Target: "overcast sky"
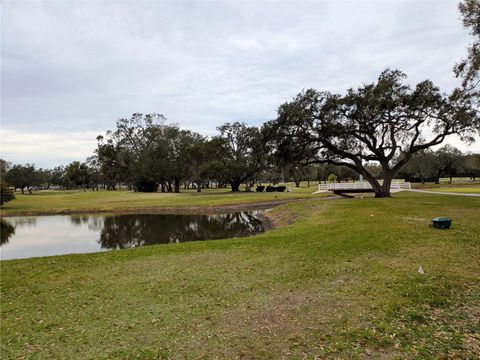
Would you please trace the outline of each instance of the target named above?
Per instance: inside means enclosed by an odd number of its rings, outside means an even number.
[[[8,0],[2,3],[1,82],[1,125],[2,157],[13,162],[35,162],[38,166],[47,167],[76,160],[84,160],[95,148],[97,135],[113,128],[116,120],[136,112],[164,114],[170,121],[207,135],[214,134],[216,126],[227,121],[243,121],[256,126],[275,117],[277,107],[305,88],[343,92],[348,88],[374,81],[382,70],[388,67],[404,70],[411,84],[430,78],[446,92],[458,84],[451,71],[454,63],[463,57],[470,39],[459,18],[456,1],[307,1],[303,2],[215,1],[208,2],[122,1],[65,1],[25,2]],[[463,150],[480,151],[480,141],[468,148],[453,140]]]

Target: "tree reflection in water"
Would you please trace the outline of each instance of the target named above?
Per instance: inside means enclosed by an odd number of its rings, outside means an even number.
[[[100,236],[99,243],[103,249],[123,249],[148,245],[172,243],[201,240],[218,239],[252,235],[264,230],[261,222],[254,214],[247,212],[209,215],[174,215],[140,214],[109,216],[102,217],[85,215],[72,217],[71,222],[77,225],[86,224],[91,230],[100,230]]]
[[[0,218],[0,245],[2,245],[7,244],[11,236],[15,234],[15,226],[13,225],[7,220]]]
[[[104,218],[103,216],[81,215],[72,215],[70,218],[71,223],[77,226],[83,226],[85,223],[90,230],[98,231],[102,229],[103,228]]]

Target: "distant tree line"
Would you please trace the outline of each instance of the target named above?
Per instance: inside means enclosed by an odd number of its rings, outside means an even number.
[[[2,166],[2,183],[6,183],[16,190],[20,190],[22,194],[27,193],[31,194],[34,189],[44,189],[59,188],[68,190],[78,188],[97,190],[102,183],[96,168],[91,164],[90,160],[82,163],[78,161],[74,161],[66,166],[59,166],[52,169],[46,169],[38,168],[33,164],[12,164],[0,158]]]
[[[480,154],[467,153],[463,153],[454,146],[446,145],[435,151],[427,149],[414,155],[410,161],[399,171],[399,175],[407,181],[416,182],[432,182],[439,183],[440,178],[448,178],[451,183],[454,177],[461,177],[468,178],[476,182],[480,176]]]
[[[218,128],[219,135],[208,138],[192,131],[181,129],[177,124],[167,124],[164,115],[150,114],[145,115],[136,113],[131,118],[118,120],[115,129],[97,138],[98,144],[94,154],[84,162],[75,161],[65,166],[59,166],[52,169],[37,169],[34,164],[11,164],[2,160],[2,180],[24,193],[31,193],[34,188],[48,189],[53,188],[95,190],[102,188],[115,191],[120,185],[136,191],[149,192],[157,191],[166,192],[180,192],[181,188],[194,188],[201,192],[201,188],[231,186],[232,191],[239,191],[240,185],[246,183],[251,185],[265,178],[265,172],[268,162],[268,144],[260,128],[242,123],[226,123]]]
[[[150,155],[140,153],[136,163],[130,152],[119,149],[112,139],[99,138],[97,154],[88,158],[86,162],[75,161],[65,166],[58,166],[52,169],[37,168],[32,164],[12,164],[0,159],[2,175],[2,204],[11,200],[14,195],[9,186],[24,193],[31,194],[34,189],[79,189],[94,191],[101,189],[115,190],[120,186],[137,191],[179,192],[183,189],[195,189],[199,191],[204,188],[217,187],[224,188],[228,186],[234,191],[239,191],[241,184],[245,184],[247,188],[264,183],[275,184],[293,182],[298,187],[301,181],[311,182],[354,181],[359,180],[359,174],[349,167],[330,164],[287,164],[271,155],[249,155],[241,145],[220,145],[225,139],[223,135],[208,139],[184,130],[181,136],[189,137],[188,146],[184,147],[173,156],[160,156],[162,152],[167,155],[172,150],[160,149],[151,143],[144,151],[161,151]],[[415,154],[405,166],[398,172],[397,177],[414,182],[439,182],[441,178],[464,177],[476,182],[480,176],[480,154],[464,153],[449,144],[437,150],[426,150]],[[382,167],[377,164],[371,163],[362,165],[377,179],[383,179]],[[243,124],[227,124],[223,128],[235,133],[250,128]],[[162,137],[161,144],[178,144],[178,140],[165,141]],[[219,156],[217,149],[229,150],[225,156]],[[236,143],[240,142],[230,133],[231,141]],[[169,125],[162,125],[170,130],[179,128]],[[259,137],[261,132],[257,128],[253,133]],[[259,151],[265,146],[258,140]],[[129,159],[122,159],[122,154],[129,154]],[[141,161],[145,157],[153,163]],[[233,149],[239,150],[235,155]]]

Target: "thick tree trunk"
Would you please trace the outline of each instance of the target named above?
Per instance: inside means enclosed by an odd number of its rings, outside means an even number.
[[[300,181],[295,181],[295,185],[298,189],[300,186]]]
[[[382,191],[381,196],[377,196],[377,194],[375,194],[375,197],[390,197],[390,191],[392,179],[391,175],[384,174],[384,180],[382,186],[381,185]]]
[[[240,182],[232,182],[230,183],[231,185],[232,192],[239,192]]]
[[[174,191],[175,193],[179,193],[180,191],[180,179],[175,179],[174,182]]]
[[[385,184],[386,179],[384,177],[384,182],[382,186],[378,181],[378,180],[373,177],[368,176],[366,179],[370,184],[372,187],[375,194],[375,198],[390,197],[390,191],[391,177],[388,181],[387,179],[388,187],[383,187],[387,184]]]
[[[364,174],[365,178],[371,185],[373,189],[375,194],[375,198],[379,198],[390,197],[390,189],[393,176],[396,172],[389,168],[388,163],[381,163],[383,171],[383,182],[381,185],[379,182],[374,176],[369,173]]]

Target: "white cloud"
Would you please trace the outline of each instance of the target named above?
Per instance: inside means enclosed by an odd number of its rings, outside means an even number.
[[[428,77],[446,91],[458,84],[451,70],[454,63],[464,56],[469,37],[459,21],[455,2],[380,1],[266,2],[174,2],[152,1],[92,2],[7,2],[2,5],[2,111],[2,131],[7,130],[16,136],[15,145],[9,145],[9,154],[22,154],[31,146],[20,133],[37,134],[38,151],[48,160],[48,135],[67,134],[73,139],[85,139],[87,132],[100,133],[113,127],[116,119],[129,116],[133,112],[157,112],[165,114],[169,120],[210,135],[222,122],[239,120],[257,124],[273,118],[277,107],[303,89],[310,87],[339,92],[375,79],[386,66],[405,70],[412,84]],[[89,154],[79,143],[68,146],[83,158]],[[58,159],[58,153],[51,152],[51,159]]]
[[[8,130],[2,129],[1,140],[1,156],[2,158],[15,163],[34,163],[40,166],[50,167],[76,160],[84,161],[88,156],[92,155],[97,143],[96,138],[99,133],[89,132],[62,133],[52,132],[21,132],[14,130]]]

